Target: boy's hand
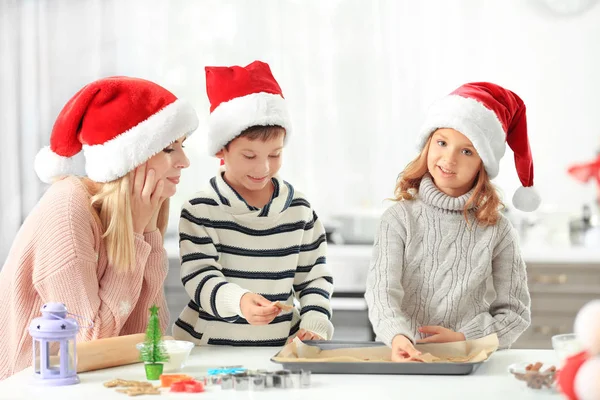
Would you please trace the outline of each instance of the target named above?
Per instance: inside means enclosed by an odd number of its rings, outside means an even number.
[[[282,310],[275,306],[269,301],[262,296],[254,293],[249,292],[243,295],[240,301],[240,308],[245,319],[252,325],[268,325],[280,312]]]
[[[391,361],[403,361],[409,358],[421,355],[421,352],[417,350],[412,343],[406,336],[402,335],[396,335],[392,341],[392,348]]]
[[[449,329],[445,328],[441,326],[423,326],[419,328],[419,332],[431,335],[417,341],[417,343],[438,343],[455,342],[462,341],[466,340],[466,339],[463,333],[455,332]]]
[[[299,329],[299,331],[293,336],[288,339],[288,343],[292,341],[295,337],[298,337],[301,341],[318,340],[324,340],[322,337],[310,331],[303,329]]]

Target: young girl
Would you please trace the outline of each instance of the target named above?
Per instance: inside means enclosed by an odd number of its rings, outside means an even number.
[[[522,184],[513,197],[513,204],[523,211],[534,211],[541,201],[533,187],[533,168],[527,135],[525,105],[516,94],[494,84],[484,82],[465,84],[431,107],[419,137],[420,155],[407,166],[400,176],[395,192],[397,202],[383,214],[375,241],[372,261],[369,270],[365,297],[369,308],[369,317],[378,338],[392,348],[392,360],[398,360],[419,354],[413,343],[435,343],[468,340],[496,333],[502,348],[508,348],[530,325],[530,302],[525,265],[519,251],[516,232],[499,210],[502,202],[489,180],[496,177],[506,141],[514,151],[517,170]],[[485,301],[486,281],[491,275],[497,298],[489,304]]]
[[[28,331],[29,321],[39,316],[42,305],[47,302],[63,302],[71,313],[82,316],[81,325],[93,323],[93,327],[80,329],[77,340],[82,341],[143,332],[147,323],[148,310],[154,303],[160,307],[160,317],[163,331],[170,320],[164,296],[163,283],[167,273],[167,262],[163,242],[168,213],[168,198],[175,193],[181,170],[190,164],[182,149],[183,140],[199,125],[194,109],[165,89],[151,82],[134,78],[116,77],[99,80],[84,87],[63,108],[53,128],[50,147],[42,150],[36,158],[35,169],[41,179],[52,184],[24,222],[13,244],[0,277],[0,380],[31,365],[32,341]],[[84,150],[86,179],[77,177],[77,159]]]

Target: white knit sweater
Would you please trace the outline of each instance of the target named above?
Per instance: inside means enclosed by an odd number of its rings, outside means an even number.
[[[528,291],[526,267],[520,253],[516,232],[503,215],[494,226],[482,227],[475,223],[473,213],[469,212],[472,228],[468,227],[462,211],[472,192],[456,198],[440,192],[429,176],[424,176],[420,186],[417,199],[397,202],[382,215],[368,275],[365,298],[369,309],[369,317],[378,338],[389,345],[395,335],[402,334],[412,339],[419,338],[418,327],[425,325],[439,325],[463,333],[468,340],[494,333],[498,335],[501,348],[508,348],[530,325],[530,296]],[[491,275],[497,298],[489,304],[485,301],[486,281]]]
[[[326,240],[324,228],[307,200],[288,183],[278,178],[272,178],[275,190],[270,202],[261,209],[248,205],[238,193],[223,180],[222,171],[210,181],[210,188],[195,195],[183,205],[179,227],[180,235],[181,279],[190,300],[173,326],[173,335],[177,338],[203,344],[246,346],[280,346],[301,327],[328,339],[333,335],[330,300],[333,289],[333,280],[326,263]],[[282,312],[268,325],[251,325],[244,319],[240,309],[240,298],[249,291],[260,294],[272,301],[279,301],[292,305],[295,297],[300,305],[289,312]]]

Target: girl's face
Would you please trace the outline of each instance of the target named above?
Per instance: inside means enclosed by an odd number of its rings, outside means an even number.
[[[458,197],[466,193],[473,188],[476,177],[482,163],[482,161],[470,140],[458,131],[448,128],[442,128],[435,131],[431,140],[427,157],[427,166],[435,184],[441,191],[450,196],[454,197]]]
[[[164,149],[159,153],[155,155],[147,161],[147,170],[154,169],[156,178],[156,182],[163,180],[164,184],[162,197],[167,198],[173,196],[176,191],[176,187],[180,179],[182,169],[189,167],[190,163],[183,149],[183,143],[187,137],[182,137]]]

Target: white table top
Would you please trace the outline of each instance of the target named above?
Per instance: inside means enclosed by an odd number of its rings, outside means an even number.
[[[596,248],[590,247],[538,245],[531,243],[521,245],[522,256],[526,263],[540,263],[581,264],[600,264],[600,245]],[[368,267],[372,254],[372,245],[328,245],[328,261],[347,260],[354,260],[361,261],[365,269]],[[177,239],[169,238],[165,242],[165,247],[170,258],[179,258],[179,245]]]
[[[562,399],[561,395],[547,390],[536,390],[527,388],[525,382],[519,381],[506,370],[510,364],[518,362],[543,362],[556,364],[555,352],[548,350],[507,350],[497,352],[471,375],[463,376],[354,375],[312,375],[310,389],[267,389],[261,392],[222,391],[219,387],[209,387],[205,393],[196,394],[171,393],[165,390],[160,396],[147,396],[141,398],[156,399],[283,399],[287,400],[376,398],[380,399],[429,399],[456,398],[461,400],[472,399]],[[46,387],[32,385],[32,372],[30,368],[0,382],[0,399],[83,399],[88,400],[103,399],[128,399],[126,395],[104,387],[102,383],[116,378],[136,380],[143,380],[145,376],[142,363],[79,374],[81,383],[72,386]],[[273,370],[280,369],[280,364],[271,363],[270,359],[278,350],[273,348],[242,348],[207,346],[194,348],[187,366],[182,372],[194,376],[203,376],[208,369],[226,365],[243,365],[248,368]]]
[[[328,265],[332,272],[335,284],[335,292],[364,293],[368,267],[371,261],[372,245],[329,245],[327,253]],[[589,264],[600,269],[600,248],[566,247],[559,247],[537,246],[530,244],[522,247],[523,257],[528,264],[535,263],[541,263],[549,267],[554,266],[562,271],[569,265],[576,265]],[[178,259],[179,255],[178,240],[169,237],[164,243],[170,258]],[[360,309],[365,308],[361,304]]]
[[[540,245],[532,243],[526,243],[520,247],[523,258],[526,263],[586,264],[596,264],[600,265],[600,246],[596,247],[558,246]],[[367,267],[372,255],[372,245],[328,245],[328,262],[330,258],[347,260],[352,258],[356,259],[367,260]],[[177,248],[168,248],[172,251],[177,251]]]

